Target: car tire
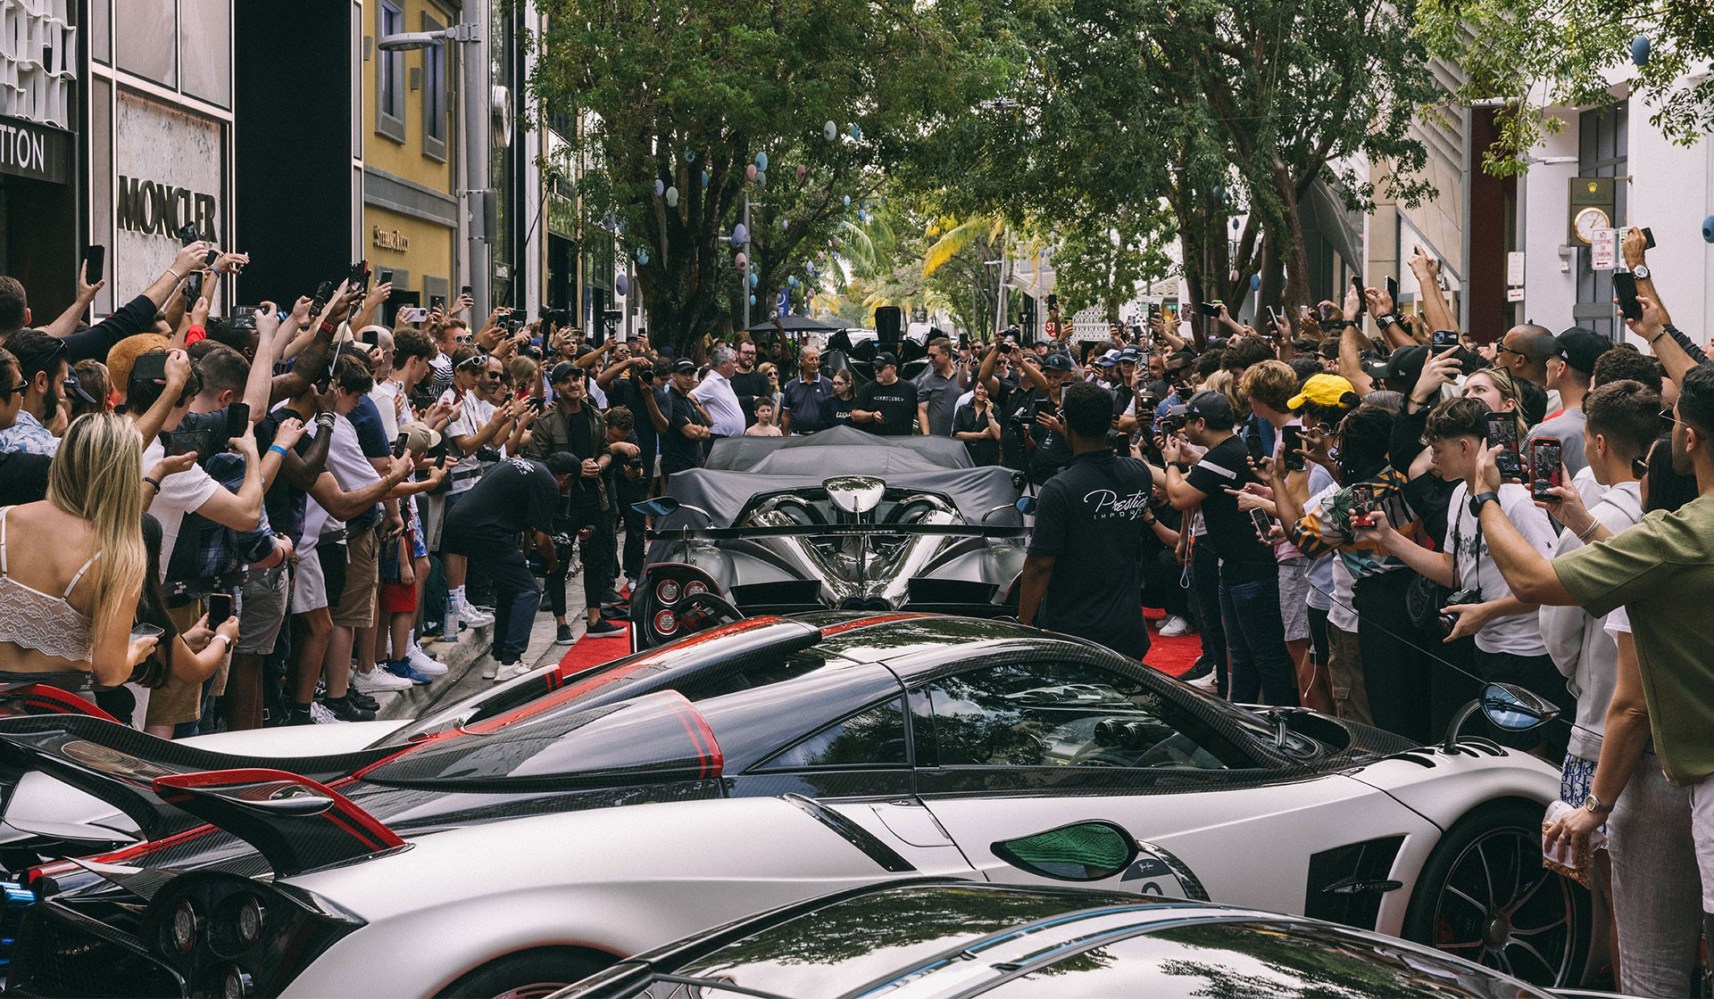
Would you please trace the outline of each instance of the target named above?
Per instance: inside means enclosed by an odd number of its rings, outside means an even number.
[[[1575,987],[1581,982],[1590,941],[1592,910],[1589,892],[1579,884],[1542,868],[1540,848],[1542,805],[1513,799],[1488,805],[1463,818],[1441,839],[1421,872],[1402,928],[1404,937],[1544,987]]]
[[[479,967],[461,977],[437,994],[442,999],[477,997],[484,999],[531,999],[548,995],[609,966],[614,960],[586,951],[556,948],[534,950],[506,956]]]

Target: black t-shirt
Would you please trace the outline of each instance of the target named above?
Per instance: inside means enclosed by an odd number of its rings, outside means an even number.
[[[695,402],[675,388],[669,391],[666,405],[662,407],[668,422],[668,428],[661,436],[661,468],[664,475],[700,466],[702,454],[702,442],[684,437],[682,430],[686,425],[705,426],[705,422]]]
[[[988,417],[991,413],[997,421],[998,414],[991,402],[986,413],[978,414],[973,402],[967,402],[956,409],[954,416],[954,433],[986,431],[990,429]],[[964,444],[974,463],[979,466],[997,465],[999,459],[1000,441],[990,438],[978,440],[965,440]]]
[[[1096,641],[1139,661],[1150,646],[1139,599],[1142,582],[1139,558],[1143,536],[1150,531],[1142,521],[1149,511],[1152,479],[1146,464],[1102,450],[1078,455],[1040,489],[1036,521],[1028,549],[1031,555],[1055,556],[1056,561],[1037,620],[1041,626]]]
[[[607,390],[608,407],[625,406],[634,418],[633,442],[639,446],[644,463],[644,467],[652,473],[653,462],[658,446],[658,439],[645,402],[634,381],[628,377],[622,377],[615,380]]]
[[[915,384],[901,378],[889,385],[883,385],[878,380],[866,384],[857,394],[856,409],[881,413],[882,421],[858,424],[860,428],[880,436],[907,436],[915,433],[918,401]]]
[[[1035,442],[1035,448],[1028,458],[1028,473],[1031,481],[1039,486],[1047,481],[1071,460],[1072,454],[1068,440],[1061,434],[1048,430],[1035,420],[1033,414],[1047,413],[1056,416],[1060,415],[1060,408],[1041,389],[1032,389],[1026,392],[1015,393],[1010,409],[1027,427]]]
[[[49,456],[28,454],[21,452],[0,453],[0,506],[19,505],[46,499],[49,468],[52,460]]]
[[[449,550],[469,556],[496,554],[517,550],[518,535],[527,530],[551,531],[559,503],[558,483],[544,464],[525,458],[509,458],[497,462],[489,468],[446,517],[443,539]]]
[[[770,394],[769,380],[766,375],[757,370],[746,372],[739,372],[734,374],[729,381],[743,411],[747,427],[756,423],[754,411],[755,402],[758,397]]]
[[[1221,579],[1228,583],[1252,582],[1278,575],[1272,547],[1259,541],[1250,515],[1239,510],[1236,498],[1225,491],[1259,481],[1251,471],[1248,463],[1249,453],[1243,440],[1235,434],[1208,451],[1187,476],[1188,483],[1204,494],[1201,510],[1207,529],[1206,540],[1222,560]]]
[[[276,475],[273,483],[264,494],[264,507],[269,523],[274,530],[288,536],[295,546],[302,544],[308,494],[292,485],[287,476],[282,473]],[[256,424],[254,434],[259,453],[264,454],[273,443],[281,422],[287,419],[303,419],[300,414],[286,406],[268,411]],[[301,459],[315,439],[304,433],[294,449]]]

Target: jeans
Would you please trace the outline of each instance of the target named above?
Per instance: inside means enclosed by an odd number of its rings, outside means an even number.
[[[1228,683],[1226,637],[1222,621],[1218,556],[1203,539],[1193,544],[1190,574],[1189,607],[1193,611],[1202,648],[1202,657],[1214,664],[1217,692],[1222,696],[1226,696]]]
[[[1358,615],[1358,633],[1365,694],[1374,725],[1422,744],[1435,738],[1432,724],[1431,667],[1420,650],[1424,645],[1406,609],[1405,595],[1415,574],[1408,571],[1394,571],[1361,578],[1353,588],[1353,606]]]
[[[491,653],[495,660],[505,665],[517,662],[527,648],[533,623],[540,602],[541,590],[530,572],[524,556],[515,546],[502,551],[468,556],[471,566],[481,565],[492,581],[496,591],[495,620]]]
[[[577,545],[581,565],[583,569],[583,585],[585,596],[585,609],[599,608],[603,597],[612,585],[614,539],[607,526],[606,514],[600,514],[601,520],[591,525],[592,533],[588,539],[579,541]],[[546,580],[546,587],[551,609],[555,616],[564,616],[567,610],[566,589],[567,574],[570,567],[568,563],[563,563]],[[555,521],[555,532],[577,533],[576,521]]]
[[[1159,608],[1169,615],[1184,617],[1189,616],[1189,594],[1182,582],[1184,572],[1171,550],[1157,550],[1143,553],[1140,565],[1143,584],[1141,598],[1143,607]]]
[[[1264,578],[1247,582],[1229,582],[1222,577],[1219,588],[1219,597],[1231,664],[1228,697],[1235,703],[1261,703],[1280,706],[1296,706],[1298,702],[1294,667],[1286,648],[1279,602],[1278,576],[1271,572]]]
[[[1617,925],[1622,993],[1639,996],[1689,996],[1690,976],[1697,959],[1702,910],[1702,895],[1688,789],[1673,786],[1667,781],[1654,754],[1643,753],[1607,822],[1613,885],[1614,918]]]

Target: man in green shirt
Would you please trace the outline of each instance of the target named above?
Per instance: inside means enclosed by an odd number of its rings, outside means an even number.
[[[1549,561],[1525,541],[1493,499],[1500,480],[1490,452],[1483,456],[1478,474],[1486,490],[1471,499],[1494,559],[1517,597],[1529,603],[1582,606],[1591,615],[1602,616],[1623,604],[1629,613],[1655,748],[1668,780],[1690,789],[1696,850],[1702,873],[1704,911],[1714,912],[1714,653],[1714,628],[1707,627],[1707,616],[1714,603],[1714,365],[1689,368],[1680,379],[1680,395],[1672,414],[1671,446],[1675,470],[1696,475],[1700,497],[1674,511],[1656,511],[1609,540],[1588,545]],[[1600,814],[1613,805],[1590,797],[1583,806]]]

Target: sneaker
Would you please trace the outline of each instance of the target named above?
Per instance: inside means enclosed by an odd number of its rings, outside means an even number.
[[[572,630],[569,624],[557,626],[556,635],[554,644],[559,645],[569,645],[573,643],[573,639]]]
[[[503,683],[525,675],[533,671],[532,667],[519,663],[501,664],[494,681],[497,683]]]
[[[383,669],[378,668],[367,671],[356,670],[351,673],[351,685],[359,694],[368,695],[383,692],[393,692],[407,689],[412,685],[409,680],[400,678]]]
[[[291,709],[286,725],[332,724],[341,722],[339,718],[319,702],[312,702],[307,710]]]
[[[1210,674],[1196,680],[1188,681],[1188,685],[1211,694],[1217,694],[1218,690],[1218,679],[1214,674]]]
[[[1187,683],[1196,681],[1213,675],[1215,664],[1213,660],[1205,656],[1198,658],[1191,669],[1178,678]]]
[[[608,607],[604,606],[600,611],[601,620],[624,623],[629,621],[630,614],[629,606],[616,606]]]
[[[347,699],[355,705],[366,710],[379,711],[379,703],[370,695],[358,692],[354,684],[348,690]]]
[[[408,661],[388,662],[385,667],[385,671],[392,676],[406,681],[410,685],[426,685],[431,682],[431,678],[415,670]]]
[[[1188,634],[1193,630],[1189,622],[1182,617],[1175,615],[1169,615],[1163,620],[1159,630],[1160,637],[1181,637]]]
[[[494,620],[493,615],[477,608],[465,601],[458,604],[457,611],[458,616],[466,623],[473,627],[480,627],[493,624]]]
[[[418,657],[426,658],[431,660],[436,658],[434,654],[422,648],[420,644],[415,640],[409,643],[407,658],[414,660]]]
[[[483,679],[491,680],[495,679],[500,665],[491,657],[485,657],[485,661],[481,675]]]
[[[437,677],[445,674],[449,671],[447,666],[423,653],[419,650],[407,649],[406,662],[420,674],[431,677]]]
[[[373,711],[361,708],[347,699],[328,699],[325,703],[324,710],[330,714],[333,720],[354,722],[359,721],[373,721],[377,714]],[[312,705],[311,711],[313,717],[316,705]]]
[[[586,634],[597,637],[626,634],[626,628],[611,620],[602,620],[586,628]]]

